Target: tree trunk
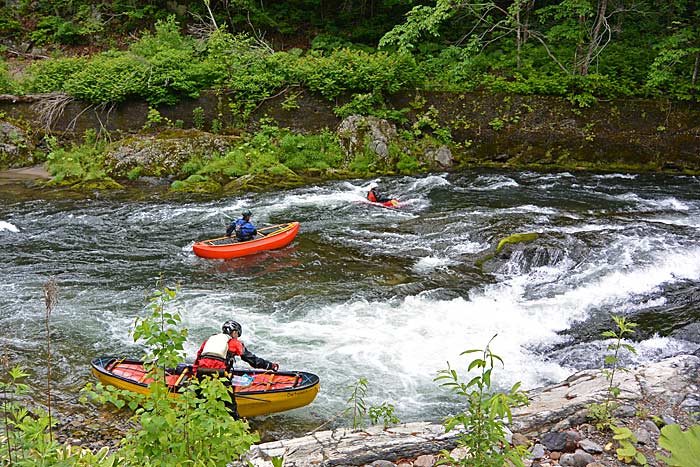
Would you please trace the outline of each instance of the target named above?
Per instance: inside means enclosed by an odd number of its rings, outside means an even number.
[[[608,0],[600,0],[597,11],[596,21],[593,30],[592,30],[589,44],[585,59],[581,62],[580,73],[583,77],[588,74],[590,65],[593,60],[594,56],[599,49],[600,43],[602,37],[601,30],[606,21],[606,16]],[[609,28],[606,24],[606,30]]]
[[[700,52],[696,52],[695,57],[695,61],[693,73],[691,82],[692,86],[696,85],[699,72],[700,64]]]

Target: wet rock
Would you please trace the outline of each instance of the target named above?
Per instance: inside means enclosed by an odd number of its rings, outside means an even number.
[[[598,444],[588,439],[583,439],[578,443],[580,448],[589,453],[594,454],[599,454],[603,452],[603,447]]]
[[[596,460],[592,455],[584,451],[579,449],[572,454],[568,453],[563,455],[559,460],[559,465],[566,467],[585,467],[589,464],[595,462]]]
[[[285,467],[329,467],[341,465],[361,465],[384,459],[407,459],[425,455],[435,456],[439,452],[456,448],[459,431],[455,430],[445,434],[443,425],[422,422],[406,424],[388,428],[380,427],[371,427],[361,432],[346,430],[338,430],[315,433],[311,436],[253,446],[247,458],[255,467],[273,467],[269,460],[274,456],[285,456]],[[609,382],[600,371],[586,370],[572,376],[562,383],[529,391],[531,405],[513,410],[512,430],[527,436],[549,439],[561,449],[569,449],[582,441],[581,433],[571,430],[561,434],[553,433],[550,428],[563,419],[585,411],[587,404],[604,401],[609,387]],[[628,373],[620,374],[620,399],[640,404],[649,398],[656,397],[668,402],[668,393],[679,394],[679,401],[694,393],[700,358],[688,355],[680,355],[662,361],[633,369]],[[570,467],[584,466],[596,460],[582,448],[567,457]],[[554,450],[548,454],[554,464],[562,456],[560,451]],[[662,411],[666,418],[673,416],[673,411]],[[593,432],[589,424],[583,427],[587,433]]]
[[[158,134],[125,139],[115,143],[105,156],[105,164],[108,168],[109,174],[116,177],[126,178],[132,170],[138,170],[138,176],[161,177],[167,175],[180,175],[183,165],[194,156],[198,156],[204,161],[211,159],[214,154],[225,154],[240,142],[240,138],[233,136],[225,136],[194,130],[169,130]]]

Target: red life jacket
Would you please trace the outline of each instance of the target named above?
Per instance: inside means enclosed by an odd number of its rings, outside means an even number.
[[[367,195],[367,199],[372,202],[377,202],[377,199],[375,194],[373,190],[370,190]]]

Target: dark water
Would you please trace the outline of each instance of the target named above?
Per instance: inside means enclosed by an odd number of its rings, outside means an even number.
[[[192,337],[186,349],[190,361],[203,338],[216,331],[224,320],[236,319],[244,325],[242,340],[258,355],[280,362],[281,368],[309,370],[321,376],[322,391],[311,406],[252,421],[275,436],[289,436],[313,429],[345,408],[350,386],[364,376],[369,382],[366,405],[392,402],[401,421],[436,420],[458,408],[460,402],[432,380],[449,363],[464,375],[468,361],[461,351],[482,347],[497,333],[492,348],[506,363],[494,373],[495,384],[506,387],[520,380],[527,389],[562,380],[578,369],[601,366],[607,344],[599,334],[613,327],[611,315],[616,313],[640,324],[633,342],[639,353],[625,357],[625,364],[633,365],[700,348],[700,241],[700,179],[650,175],[551,174],[472,171],[462,173],[380,179],[382,189],[401,197],[400,210],[367,205],[361,198],[370,180],[332,182],[321,186],[220,199],[186,198],[156,191],[108,193],[33,192],[14,185],[0,185],[0,326],[0,348],[13,364],[25,364],[41,382],[32,387],[38,399],[44,388],[46,350],[42,286],[52,275],[58,283],[58,303],[51,317],[53,380],[57,411],[88,411],[76,400],[79,389],[90,380],[89,358],[102,355],[141,355],[142,348],[129,337],[135,318],[149,314],[145,304],[159,277],[181,287],[176,304]],[[227,261],[198,259],[190,249],[194,240],[220,236],[231,218],[247,207],[253,210],[253,221],[260,226],[296,220],[302,223],[298,238],[285,249]],[[481,267],[477,266],[506,235],[537,232],[538,239],[506,249]],[[341,417],[328,426],[352,424]]]

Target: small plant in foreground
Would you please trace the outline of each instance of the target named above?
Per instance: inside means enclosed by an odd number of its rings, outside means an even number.
[[[438,463],[474,467],[501,467],[507,463],[520,467],[524,466],[522,458],[528,454],[524,446],[511,447],[506,438],[504,420],[512,421],[511,408],[528,405],[527,393],[519,389],[520,382],[516,383],[507,393],[493,393],[491,389],[492,383],[491,376],[496,361],[503,363],[502,359],[491,351],[490,344],[496,336],[495,334],[484,349],[465,350],[461,355],[482,351],[482,356],[473,360],[468,367],[468,371],[476,370],[481,372],[467,383],[460,382],[456,371],[451,368],[448,361],[448,369],[440,371],[436,381],[442,381],[441,385],[466,398],[467,402],[466,410],[457,415],[449,417],[445,422],[445,429],[447,433],[457,426],[462,426],[464,430],[458,437],[457,442],[459,446],[467,448],[470,454],[468,457],[458,460],[452,458],[447,450],[442,452],[444,458]]]
[[[364,398],[366,396],[368,381],[366,378],[362,377],[354,384],[347,387],[351,390],[351,394],[346,402],[348,403],[352,403],[352,406],[346,409],[346,411],[352,411],[353,417],[353,430],[363,426],[364,426],[364,418],[367,410]]]
[[[611,428],[614,434],[613,439],[617,441],[620,447],[616,449],[617,458],[626,463],[630,463],[634,462],[641,466],[646,466],[648,462],[644,454],[638,451],[635,446],[638,441],[636,437],[629,428],[625,427],[612,426]]]
[[[636,349],[631,345],[623,342],[623,338],[629,334],[633,334],[637,323],[627,321],[624,316],[617,316],[613,315],[612,317],[617,327],[617,331],[604,331],[601,336],[614,339],[614,341],[608,345],[607,350],[614,353],[605,357],[604,364],[609,367],[602,370],[605,375],[609,383],[607,388],[605,402],[598,404],[593,404],[589,405],[589,417],[594,420],[595,426],[599,429],[609,428],[617,423],[612,413],[616,406],[614,402],[620,394],[619,384],[615,380],[616,371],[629,371],[620,364],[620,350],[625,349],[632,353],[636,353]]]

